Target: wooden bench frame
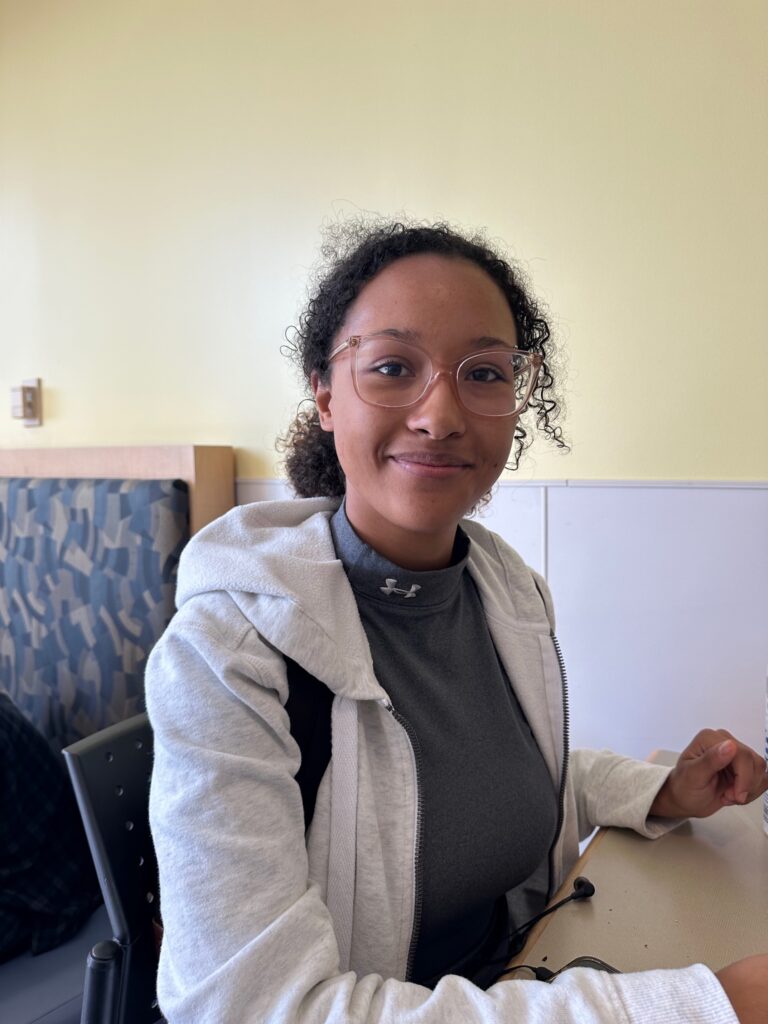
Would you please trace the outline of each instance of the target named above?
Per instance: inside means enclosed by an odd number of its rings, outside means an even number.
[[[181,479],[188,484],[190,507],[190,533],[194,533],[235,505],[234,449],[229,446],[169,445],[164,446],[131,446],[64,448],[37,448],[0,450],[0,477],[37,478]]]

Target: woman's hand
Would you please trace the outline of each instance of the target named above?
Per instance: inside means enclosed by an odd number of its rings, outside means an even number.
[[[768,1017],[768,955],[757,955],[740,960],[716,972],[716,976],[726,993],[741,1024],[764,1024]]]
[[[707,817],[725,806],[749,803],[768,789],[765,760],[749,747],[739,742],[727,730],[701,730],[684,751],[654,800],[649,814],[662,817]]]

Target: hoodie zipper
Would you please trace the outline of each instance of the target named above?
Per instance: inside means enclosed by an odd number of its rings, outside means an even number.
[[[557,656],[560,672],[562,687],[563,732],[563,761],[558,798],[558,815],[556,831],[549,853],[549,871],[548,902],[552,898],[554,891],[554,852],[562,829],[564,817],[564,800],[568,773],[570,749],[569,728],[570,713],[569,708],[567,676],[562,652],[559,641],[555,633],[551,632],[550,636]]]
[[[412,934],[407,959],[405,981],[411,979],[416,951],[420,935],[423,900],[423,883],[421,863],[423,840],[423,813],[421,792],[422,788],[422,755],[418,737],[410,724],[394,707],[390,700],[386,699],[383,703],[386,709],[403,728],[410,743],[414,764],[416,780],[416,816],[414,870],[414,910]]]

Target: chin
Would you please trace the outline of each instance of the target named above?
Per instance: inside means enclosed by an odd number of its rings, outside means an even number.
[[[423,500],[404,501],[401,507],[399,517],[403,528],[415,532],[427,534],[437,534],[456,527],[460,521],[469,513],[479,499],[473,501],[449,502],[437,495],[434,500],[427,502]],[[402,515],[402,510],[406,510],[406,516]]]

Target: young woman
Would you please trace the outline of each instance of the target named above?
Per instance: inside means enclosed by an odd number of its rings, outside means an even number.
[[[528,440],[521,414],[561,446],[548,327],[516,271],[484,244],[447,229],[393,224],[364,231],[331,264],[299,325],[297,354],[315,401],[289,434],[287,467],[299,500],[240,507],[202,531],[187,547],[180,566],[176,616],[151,657],[146,693],[156,741],[150,815],[158,856],[165,931],[159,973],[159,1003],[170,1024],[479,1024],[483,1022],[751,1022],[763,1019],[768,1005],[768,957],[744,961],[717,977],[704,967],[623,975],[573,968],[551,983],[493,980],[524,936],[526,922],[543,909],[577,856],[579,838],[601,823],[630,827],[653,838],[685,815],[708,815],[723,805],[755,798],[766,787],[763,759],[722,731],[701,732],[671,771],[610,754],[568,750],[565,681],[547,585],[501,539],[463,516],[484,501],[515,448],[515,463]],[[328,766],[314,741],[296,742],[297,692],[333,743]],[[310,760],[318,778],[307,781]]]

